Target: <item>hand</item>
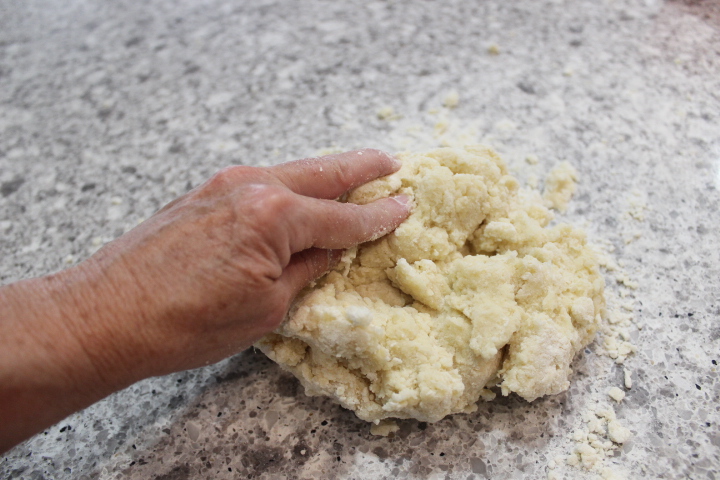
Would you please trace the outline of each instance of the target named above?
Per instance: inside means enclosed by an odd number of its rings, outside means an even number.
[[[35,379],[51,375],[56,388],[82,392],[55,420],[118,389],[146,377],[206,365],[240,351],[279,325],[298,291],[338,262],[342,249],[379,237],[395,229],[410,213],[406,197],[382,199],[364,206],[341,203],[334,200],[353,187],[396,171],[400,165],[393,157],[378,151],[362,150],[264,168],[233,166],[218,173],[205,184],[170,203],[143,224],[108,245],[82,264],[56,275],[0,288],[0,307],[9,305],[10,319],[0,322],[0,338],[12,323],[12,317],[25,316],[13,331],[16,338],[33,338],[32,343],[52,365],[37,360],[33,364]],[[27,304],[42,296],[46,311],[28,312]],[[0,381],[9,354],[0,354]],[[15,374],[15,384],[23,380]],[[5,399],[0,390],[0,406]]]

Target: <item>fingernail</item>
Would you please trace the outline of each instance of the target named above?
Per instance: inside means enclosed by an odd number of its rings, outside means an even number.
[[[407,207],[410,206],[412,200],[410,196],[404,194],[400,194],[395,196],[389,197],[390,198],[394,200],[400,204]]]
[[[396,156],[388,153],[388,157],[392,160],[395,166],[399,169],[402,165],[402,161]]]

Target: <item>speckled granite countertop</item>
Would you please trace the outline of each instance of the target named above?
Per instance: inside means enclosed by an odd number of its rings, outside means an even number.
[[[481,404],[477,413],[451,417],[432,425],[405,420],[394,438],[371,437],[367,424],[325,399],[306,397],[296,381],[258,353],[248,351],[211,367],[138,383],[69,418],[2,456],[0,477],[32,479],[345,478],[547,478],[598,478],[598,471],[584,471],[555,460],[571,453],[576,443],[569,437],[589,407],[608,403],[607,389],[622,385],[625,368],[634,382],[615,411],[635,436],[604,463],[625,478],[720,478],[720,383],[716,366],[720,356],[720,9],[717,1],[594,0],[389,2],[174,0],[153,1],[0,0],[0,280],[5,283],[54,271],[79,261],[227,163],[269,164],[316,154],[320,149],[371,146],[391,150],[428,147],[443,141],[435,125],[441,117],[449,136],[493,143],[524,182],[540,178],[559,160],[569,160],[580,172],[579,190],[564,219],[587,227],[591,239],[609,250],[623,272],[608,272],[609,292],[629,302],[635,322],[629,332],[639,351],[620,366],[591,346],[577,360],[571,390],[530,404],[513,397]],[[451,111],[442,108],[443,97],[452,90],[459,94],[459,106]],[[399,118],[377,118],[382,107],[392,107]]]

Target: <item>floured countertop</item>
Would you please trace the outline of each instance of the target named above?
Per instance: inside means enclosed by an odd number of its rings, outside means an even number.
[[[601,249],[611,317],[598,338],[574,361],[570,391],[528,403],[515,395],[480,404],[477,413],[453,415],[433,424],[403,419],[397,432],[386,438],[371,435],[366,423],[325,398],[305,396],[298,382],[259,352],[248,351],[213,366],[138,383],[65,420],[2,456],[0,478],[40,479],[343,478],[720,478],[720,381],[720,252],[720,8],[716,1],[505,1],[427,3],[404,1],[365,3],[188,1],[43,2],[30,0],[0,6],[0,280],[4,283],[51,272],[76,263],[227,164],[267,165],[320,153],[368,146],[393,151],[486,142],[498,150],[523,186],[543,190],[548,172],[566,160],[577,171],[577,190],[558,220],[581,226]]]

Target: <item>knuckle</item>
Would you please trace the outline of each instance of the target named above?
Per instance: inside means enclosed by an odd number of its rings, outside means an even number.
[[[243,202],[252,210],[255,215],[264,221],[274,221],[284,217],[289,211],[293,204],[293,198],[291,192],[285,188],[276,185],[258,184],[252,184],[247,187],[246,197]]]
[[[335,163],[333,165],[331,173],[333,177],[333,182],[340,185],[348,187],[354,184],[354,182],[349,167],[344,163]]]
[[[292,208],[293,204],[293,197],[290,191],[280,186],[263,184],[249,184],[240,207],[249,211],[258,223],[260,225],[274,226],[286,219]]]
[[[207,185],[211,190],[218,191],[216,190],[225,191],[235,188],[239,183],[252,177],[254,168],[252,167],[236,165],[226,167],[220,170],[213,175],[207,183]]]

